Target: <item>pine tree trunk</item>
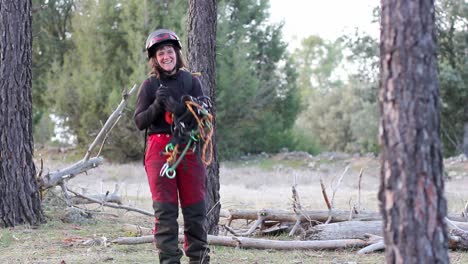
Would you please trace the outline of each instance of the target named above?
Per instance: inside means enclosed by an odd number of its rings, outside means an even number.
[[[447,205],[444,196],[443,165],[440,136],[440,114],[439,87],[436,66],[435,10],[433,0],[382,0],[381,35],[380,51],[381,75],[380,103],[381,117],[380,139],[382,147],[381,160],[381,184],[379,194],[384,223],[384,233],[386,248],[386,263],[449,263],[446,227],[443,220],[447,213]]]
[[[9,227],[22,224],[38,225],[43,219],[37,183],[35,177],[36,172],[33,160],[32,114],[32,96],[31,91],[32,87],[31,62],[32,47],[31,10],[31,0],[0,0],[0,45],[1,49],[0,78],[0,209],[0,227]]]
[[[215,0],[189,0],[189,7],[188,30],[188,55],[189,67],[191,71],[201,73],[200,79],[203,86],[204,93],[210,97],[213,103],[213,113],[216,118],[215,92],[216,82],[215,66],[216,68],[216,37],[217,15],[217,5]],[[209,234],[218,234],[218,226],[220,210],[221,206],[219,202],[220,198],[219,193],[220,186],[219,179],[219,165],[217,156],[215,135],[213,138],[213,162],[207,169],[207,204],[208,214],[207,229]],[[214,125],[216,136],[216,121]]]

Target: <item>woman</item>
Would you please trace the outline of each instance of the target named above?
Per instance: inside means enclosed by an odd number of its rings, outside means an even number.
[[[205,181],[206,177],[205,168],[197,155],[192,152],[188,152],[176,168],[176,177],[172,179],[170,177],[160,176],[161,170],[166,163],[167,156],[163,154],[166,146],[170,142],[172,137],[171,130],[172,114],[177,116],[186,111],[185,103],[181,103],[181,97],[187,95],[195,97],[203,96],[200,81],[182,68],[186,67],[181,52],[181,46],[179,38],[174,32],[164,29],[160,29],[151,33],[146,42],[147,54],[151,68],[151,76],[143,82],[139,90],[134,118],[137,127],[141,130],[147,129],[149,135],[145,157],[145,167],[152,196],[155,213],[155,227],[154,234],[156,246],[159,252],[160,264],[179,263],[183,252],[178,248],[178,206],[179,198],[184,220],[184,250],[191,264],[200,263],[209,263],[207,240],[207,234],[204,226],[206,218],[205,197]]]

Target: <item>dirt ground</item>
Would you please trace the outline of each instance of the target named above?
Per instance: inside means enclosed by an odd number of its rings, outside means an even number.
[[[287,210],[292,208],[292,198],[291,186],[295,185],[299,193],[302,206],[306,210],[326,210],[320,187],[320,178],[324,183],[330,196],[335,193],[334,204],[335,208],[345,210],[357,205],[363,210],[378,211],[377,193],[379,186],[379,160],[371,155],[361,156],[338,153],[325,153],[318,156],[313,156],[299,152],[271,155],[247,156],[237,161],[223,162],[220,168],[220,192],[222,209],[255,209],[270,208]],[[44,208],[48,219],[47,223],[37,229],[22,227],[0,231],[0,263],[155,263],[156,253],[152,245],[125,246],[102,244],[83,245],[84,241],[104,237],[109,241],[114,238],[129,235],[121,228],[124,223],[131,223],[152,228],[153,219],[147,216],[91,205],[82,205],[87,209],[101,211],[94,214],[93,218],[83,223],[64,223],[63,201],[57,188],[58,196],[45,203]],[[69,182],[69,188],[79,192],[94,193],[112,192],[117,184],[124,204],[151,211],[151,200],[144,169],[141,163],[123,164],[113,164],[105,161],[105,164],[76,177]],[[362,256],[356,256],[357,249],[330,251],[299,251],[245,250],[221,247],[212,247],[212,263],[228,263],[234,261],[240,263],[382,263],[384,259],[383,252]],[[447,177],[445,185],[450,214],[460,214],[468,200],[468,161],[454,159],[445,160],[445,169]],[[62,155],[43,155],[45,172],[64,168],[73,161],[64,152]],[[468,263],[468,252],[451,251],[451,263]],[[358,178],[362,169],[361,182]]]

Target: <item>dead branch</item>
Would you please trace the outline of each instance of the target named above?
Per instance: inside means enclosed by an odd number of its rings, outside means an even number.
[[[265,249],[290,250],[299,250],[322,249],[335,249],[367,246],[369,242],[359,239],[330,240],[326,241],[288,241],[272,240],[240,237],[216,236],[208,235],[208,243],[211,245],[215,245],[246,248]],[[144,236],[142,237],[121,237],[113,240],[110,242],[117,244],[131,244],[152,243],[154,238],[153,236]],[[183,243],[184,238],[183,235],[179,235],[179,242]]]
[[[221,216],[226,217],[231,220],[242,219],[253,220],[257,220],[259,214],[263,215],[265,220],[277,221],[280,222],[296,222],[296,216],[294,212],[283,210],[267,209],[263,209],[258,211],[254,210],[239,210],[231,209],[226,211],[222,210]],[[301,222],[310,222],[308,221],[324,222],[328,219],[329,215],[329,211],[302,211],[300,218]],[[356,215],[353,221],[368,221],[381,220],[380,214],[376,212],[363,212]],[[349,211],[334,210],[332,216],[332,222],[341,222],[349,220]]]
[[[118,192],[119,188],[119,184],[116,184],[114,189],[112,193],[108,192],[101,194],[86,195],[85,193],[82,193],[82,195],[86,196],[95,200],[102,201],[100,202],[115,203],[120,205],[122,204],[122,200]],[[71,197],[71,200],[72,204],[86,204],[93,203],[95,202],[81,197],[75,196],[76,197]]]
[[[140,226],[131,224],[124,224],[122,228],[125,231],[130,232],[135,235],[138,236],[152,235],[153,234],[153,230],[150,228]]]
[[[45,176],[40,179],[40,185],[42,189],[47,189],[58,185],[65,180],[69,180],[73,178],[77,175],[87,171],[96,167],[103,163],[103,157],[95,157],[85,161],[82,160],[64,169],[56,171],[51,173],[47,173]]]
[[[89,147],[83,159],[83,161],[84,161],[88,160],[90,156],[92,151],[99,143],[100,141],[103,146],[105,139],[106,138],[110,131],[120,119],[122,115],[124,109],[127,104],[128,100],[128,99],[135,89],[136,89],[137,85],[135,84],[130,90],[127,94],[127,90],[124,91],[122,96],[122,100],[115,110],[109,117],[104,125],[92,143]]]
[[[117,205],[103,201],[91,198],[69,189],[67,189],[67,191],[72,193],[79,197],[89,200],[100,205],[109,207],[117,209],[121,209],[129,211],[141,213],[141,214],[149,216],[154,216],[154,213],[141,209],[123,205]]]
[[[331,205],[329,209],[329,216],[325,223],[326,224],[330,223],[332,219],[334,206],[334,199],[337,191],[339,187],[344,176],[349,168],[349,164],[348,166],[346,166],[343,172],[338,179],[337,183],[333,186],[332,187],[333,192],[332,197],[330,204]]]
[[[126,91],[123,95],[123,99],[117,108],[110,116],[101,130],[98,135],[88,149],[83,159],[68,167],[64,169],[51,173],[46,174],[38,180],[40,189],[47,189],[55,186],[60,184],[64,181],[68,181],[77,175],[87,171],[94,168],[103,163],[103,158],[98,156],[90,159],[90,154],[92,150],[98,143],[103,140],[110,131],[114,124],[119,120],[123,110],[127,103],[130,96],[136,89],[136,83],[127,94]]]
[[[293,210],[296,216],[296,222],[289,234],[290,237],[294,236],[299,228],[301,228],[301,215],[302,207],[300,201],[299,195],[295,187],[296,185],[295,183],[292,187],[293,203]]]
[[[467,202],[464,209],[462,213],[462,215],[466,220],[467,223],[468,221],[468,200]]]
[[[379,250],[383,250],[385,249],[385,245],[383,240],[381,240],[377,242],[368,246],[363,248],[356,253],[360,255],[361,255],[374,252]]]
[[[325,201],[326,205],[329,210],[331,210],[331,204],[328,198],[328,196],[326,192],[326,188],[323,181],[322,177],[320,177],[320,183],[323,197]]]
[[[366,234],[372,234],[382,236],[382,221],[347,221],[345,222],[334,223],[317,225],[313,227],[306,232],[306,238],[309,240],[319,240],[342,239],[362,239],[366,238]]]
[[[361,210],[361,187],[363,171],[363,169],[362,167],[359,174],[358,187],[358,202],[357,209],[356,207],[357,212],[360,212]]]

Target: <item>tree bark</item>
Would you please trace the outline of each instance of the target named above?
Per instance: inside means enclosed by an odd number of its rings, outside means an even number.
[[[439,88],[437,73],[434,0],[428,0],[382,0],[380,58],[381,74],[380,79],[381,87],[379,96],[381,115],[380,140],[382,148],[381,157],[381,184],[379,192],[380,207],[384,222],[384,235],[386,247],[386,263],[448,263],[448,238],[444,221],[447,211],[447,205],[444,196],[443,167],[440,136]]]
[[[216,106],[215,102],[216,96],[215,90],[216,84],[216,37],[217,15],[217,5],[215,0],[189,0],[189,6],[188,29],[188,53],[189,67],[192,71],[201,73],[200,80],[202,84],[204,93],[210,97],[213,103],[213,116],[215,117],[214,126],[215,132],[213,138],[213,160],[207,169],[207,194],[206,198],[207,204],[207,230],[209,234],[218,234],[219,230],[218,226],[220,209],[221,209],[219,191],[220,187],[219,178],[219,164],[217,155],[216,138]]]
[[[31,59],[32,55],[31,0],[19,0],[15,1],[5,0],[0,0],[0,98],[0,207],[0,227],[10,227],[20,224],[38,225],[44,220],[41,205],[37,182],[35,178],[36,172],[33,160],[32,109],[32,75],[31,71],[32,63]]]

